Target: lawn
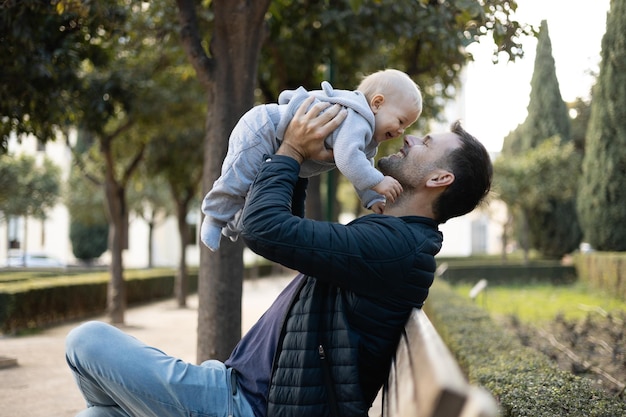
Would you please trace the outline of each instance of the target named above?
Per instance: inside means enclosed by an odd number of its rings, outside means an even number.
[[[608,294],[602,293],[597,290],[592,290],[580,283],[570,285],[556,286],[548,284],[541,284],[525,286],[500,286],[488,287],[476,297],[475,302],[480,306],[486,309],[493,316],[516,316],[521,322],[537,324],[553,321],[558,314],[569,320],[576,320],[586,317],[591,310],[603,314],[609,313],[626,312],[626,302],[615,298]],[[458,285],[453,287],[456,292],[468,298],[471,286],[467,285]]]

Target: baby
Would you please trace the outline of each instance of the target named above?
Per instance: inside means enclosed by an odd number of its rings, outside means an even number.
[[[240,217],[248,191],[262,163],[264,155],[271,155],[278,149],[287,126],[295,112],[305,99],[312,95],[318,100],[343,105],[349,112],[341,126],[325,139],[326,147],[333,149],[334,163],[308,160],[301,165],[300,177],[307,178],[337,168],[354,186],[364,206],[382,215],[386,199],[391,199],[402,191],[399,183],[393,177],[385,176],[374,167],[374,157],[381,142],[395,138],[403,134],[406,128],[417,120],[422,110],[422,97],[419,88],[406,73],[396,70],[388,69],[371,74],[363,79],[356,91],[336,90],[327,82],[321,82],[322,89],[308,92],[302,87],[295,90],[286,90],[280,94],[278,104],[274,103],[255,106],[240,119],[230,136],[228,151],[222,166],[221,174],[203,200],[202,210],[205,215],[201,231],[201,241],[213,251],[218,251],[222,234],[235,241],[242,229]]]

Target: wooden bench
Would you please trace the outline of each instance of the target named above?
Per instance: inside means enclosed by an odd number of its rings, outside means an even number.
[[[415,309],[405,327],[405,331],[397,349],[396,356],[392,364],[388,381],[379,398],[382,402],[379,415],[385,417],[498,417],[498,409],[495,399],[484,389],[470,385],[453,356],[423,311]]]

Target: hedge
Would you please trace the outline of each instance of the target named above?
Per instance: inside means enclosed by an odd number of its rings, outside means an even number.
[[[79,275],[59,275],[51,277],[38,276],[11,281],[7,280],[0,281],[0,329],[5,333],[15,333],[22,330],[45,326],[104,313],[106,309],[107,287],[110,277],[108,272],[98,272]],[[149,270],[129,270],[125,272],[127,299],[129,305],[173,296],[175,270],[151,269]],[[197,291],[197,272],[189,271],[189,292]]]
[[[591,287],[599,289],[619,298],[626,301],[626,252],[591,252],[589,253],[580,253],[575,256],[575,263],[577,268],[579,279],[583,282],[590,284]]]
[[[500,264],[477,264],[452,262],[448,263],[440,263],[441,273],[441,278],[452,284],[474,284],[483,278],[488,280],[490,285],[521,283],[525,284],[542,282],[554,284],[564,284],[571,283],[577,280],[577,272],[575,266],[571,265],[562,265],[557,262],[532,262],[528,264],[516,264],[512,263]]]
[[[596,388],[588,380],[561,370],[542,353],[522,345],[516,336],[494,322],[486,311],[454,292],[445,282],[437,281],[432,287],[425,308],[429,317],[467,375],[471,383],[483,386],[499,401],[502,417],[515,417],[519,416],[540,417],[568,416],[573,417],[613,417],[626,415],[626,402]]]

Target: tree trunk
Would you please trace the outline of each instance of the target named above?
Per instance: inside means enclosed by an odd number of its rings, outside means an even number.
[[[27,247],[28,225],[27,227],[28,221],[28,216],[24,214],[23,219],[24,217],[23,233],[24,235],[21,247],[22,249],[22,263],[24,267],[28,267],[27,252]]]
[[[179,308],[184,308],[187,306],[188,284],[188,272],[186,262],[187,245],[189,241],[189,228],[186,220],[187,214],[187,204],[181,202],[177,202],[177,220],[180,239],[181,244],[181,248],[178,269],[175,279],[175,297]]]
[[[4,219],[6,226],[6,231],[5,229],[6,235],[5,234],[6,249],[5,256],[8,262],[10,255],[9,257],[11,247],[10,230],[10,216],[5,214]]]
[[[521,212],[521,224],[520,237],[520,241],[523,251],[523,264],[526,265],[529,263],[529,253],[530,249],[529,244],[529,231],[528,218],[528,214],[526,210],[522,209]]]
[[[147,264],[148,268],[153,268],[154,264],[154,235],[154,231],[156,224],[156,219],[155,221],[156,214],[156,210],[152,210],[150,217],[148,221],[148,240],[147,244],[148,244],[147,250],[148,256],[148,260]]]
[[[243,244],[240,240],[234,243],[224,239],[218,252],[214,253],[205,248],[202,249],[199,281],[198,286],[199,299],[197,361],[199,363],[210,358],[224,360],[228,357],[241,336],[241,306],[243,271]]]
[[[105,162],[105,179],[104,186],[106,199],[105,199],[109,225],[108,247],[111,255],[111,259],[109,268],[110,276],[107,295],[107,313],[112,324],[123,324],[125,319],[126,301],[126,290],[123,272],[123,251],[128,245],[128,213],[124,185],[119,183],[115,177],[114,160],[111,147],[114,136],[100,138],[101,149]]]
[[[111,256],[110,266],[109,264],[110,279],[108,284],[107,301],[107,313],[112,324],[123,324],[125,319],[126,301],[126,292],[125,283],[123,275],[123,261],[124,237],[126,233],[124,229],[126,222],[124,189],[117,184],[113,177],[113,173],[107,169],[105,184],[107,211],[109,215],[109,233],[108,244]]]
[[[509,236],[511,232],[514,222],[513,214],[510,208],[507,208],[507,219],[503,225],[501,239],[501,259],[503,263],[507,261],[507,252],[509,240]]]
[[[320,192],[321,180],[321,175],[316,175],[316,176],[309,178],[307,189],[307,195],[305,203],[306,210],[305,217],[316,220],[323,220],[324,216],[322,207],[321,190]]]
[[[195,10],[196,2],[189,0],[177,0],[181,24],[181,36],[184,48],[202,84],[207,88],[208,102],[207,128],[204,145],[203,193],[208,192],[221,170],[221,165],[227,149],[230,132],[238,120],[254,103],[254,90],[256,82],[259,50],[263,39],[264,17],[271,0],[216,0],[211,3],[214,18],[210,44],[210,56],[206,55],[200,38]],[[224,239],[219,252],[213,253],[203,246],[201,250],[198,288],[199,304],[197,350],[197,363],[209,359],[226,359],[241,336],[241,299],[243,275],[243,245],[240,240],[234,243]]]

